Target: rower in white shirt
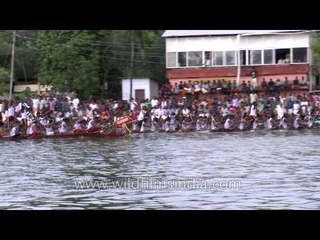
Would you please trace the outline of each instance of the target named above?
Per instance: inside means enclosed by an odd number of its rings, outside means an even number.
[[[69,130],[67,124],[65,120],[64,119],[60,125],[59,129],[59,133],[67,133]]]
[[[46,133],[47,136],[52,135],[54,135],[54,131],[52,125],[52,120],[50,120],[48,124],[45,125],[45,129]]]
[[[101,130],[102,129],[97,126],[97,121],[99,118],[100,117],[95,117],[90,120],[89,121],[87,127],[87,131],[89,132],[93,132]]]

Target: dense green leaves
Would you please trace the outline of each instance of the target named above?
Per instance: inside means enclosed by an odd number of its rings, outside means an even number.
[[[4,68],[0,68],[0,95],[3,95],[5,91],[9,91],[9,72],[8,70]]]
[[[121,78],[128,78],[130,69],[130,31],[120,30],[99,30],[101,31],[93,30],[62,30],[60,31],[41,31],[38,33],[37,44],[39,52],[39,80],[45,84],[50,84],[61,90],[74,90],[82,97],[100,97],[101,95],[112,98],[121,98]],[[150,77],[163,79],[164,75],[164,44],[161,44],[161,33],[156,31],[134,31],[134,48],[135,53],[133,73],[133,77]],[[106,82],[108,86],[108,92],[104,94],[103,89]]]
[[[121,79],[130,77],[130,58],[131,52],[130,31],[124,30],[62,30],[26,31],[18,30],[17,35],[15,66],[14,76],[16,80],[28,82],[37,79],[43,84],[49,84],[62,91],[68,90],[77,92],[81,98],[85,98],[92,97],[97,98],[102,96],[116,99],[121,98]],[[164,41],[161,37],[163,31],[134,30],[134,47],[133,78],[149,77],[164,81],[165,77],[165,50]],[[2,63],[5,69],[10,69],[12,31],[2,31],[0,34],[0,67]],[[108,86],[107,91],[103,86]]]
[[[315,59],[318,64],[320,61],[320,35],[318,32],[316,35],[316,40],[313,46],[313,50]]]
[[[99,80],[99,52],[95,47],[90,45],[89,43],[95,41],[96,35],[91,33],[88,31],[78,31],[40,31],[38,34],[37,44],[39,51],[39,74],[38,76],[41,83],[51,85],[62,91],[70,90],[71,91],[75,91],[83,97],[89,97],[94,91],[100,87]]]

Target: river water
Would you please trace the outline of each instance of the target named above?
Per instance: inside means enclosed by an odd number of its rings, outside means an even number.
[[[57,139],[14,141],[0,141],[0,209],[224,209],[320,209],[320,130],[284,131],[270,131],[221,133],[197,132],[183,133],[154,133],[138,134],[116,139],[85,138],[75,139]]]

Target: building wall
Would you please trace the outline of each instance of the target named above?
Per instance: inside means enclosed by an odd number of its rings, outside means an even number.
[[[236,79],[237,75],[237,69],[236,65],[231,67],[225,67],[203,68],[196,68],[174,69],[167,69],[167,76],[172,84],[177,80],[181,81],[181,79],[223,79]],[[289,64],[287,65],[273,65],[255,66],[256,71],[258,80],[262,77],[272,76],[277,77],[275,76],[289,75],[306,76],[309,71],[309,64]],[[242,79],[251,78],[250,73],[252,69],[252,66],[241,66],[240,78]]]
[[[14,90],[15,93],[19,93],[25,91],[28,86],[30,89],[30,91],[39,92],[40,90],[40,92],[44,91],[49,90],[52,88],[51,86],[35,84],[18,84],[20,85],[15,85]]]
[[[15,96],[24,91],[29,87],[31,92],[34,92],[38,94],[42,92],[44,92],[48,90],[51,90],[52,86],[36,84],[18,84],[14,86],[14,94]],[[0,99],[9,99],[9,91],[2,96],[0,96]]]
[[[251,50],[258,49],[281,48],[289,48],[296,47],[294,48],[303,47],[309,47],[309,35],[307,34],[291,34],[289,35],[271,35],[255,36],[251,36],[241,37],[240,39],[240,43],[241,49],[253,49]]]
[[[311,65],[312,50],[310,46],[312,39],[310,33],[295,33],[291,34],[274,34],[262,35],[240,36],[240,45],[236,35],[230,36],[212,36],[190,37],[178,37],[166,38],[166,52],[210,51],[226,51],[249,50],[301,48],[308,48],[308,63],[300,63],[280,65],[276,64],[270,65],[255,65],[255,69],[257,73],[257,82],[259,85],[264,77],[268,82],[271,77],[275,82],[278,78],[282,81],[287,77],[291,82],[295,77],[309,79],[312,83],[314,76],[310,72],[309,66]],[[238,65],[233,66],[192,67],[174,68],[167,68],[167,77],[171,84],[187,81],[195,81],[221,79],[230,80],[232,81],[237,79],[237,75]],[[240,81],[251,81],[251,71],[253,66],[241,66]]]
[[[218,36],[212,37],[209,36],[205,37],[194,37],[172,38],[166,38],[166,52],[174,52],[197,51],[230,51],[239,49],[238,41],[237,40],[237,36]],[[260,49],[281,48],[304,47],[309,47],[309,35],[306,33],[299,34],[273,35],[244,36],[240,37],[240,49],[247,50],[245,49],[251,50]]]
[[[149,98],[150,100],[150,79],[133,79],[132,88],[132,97],[135,98],[135,90],[138,89],[144,89],[145,91],[145,98]],[[122,82],[122,99],[128,101],[130,97],[130,79],[123,79]]]

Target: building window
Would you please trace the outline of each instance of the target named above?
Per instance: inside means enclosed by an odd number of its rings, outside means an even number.
[[[277,49],[275,50],[276,62],[278,64],[285,64],[290,63],[290,49]]]
[[[213,64],[214,65],[223,65],[223,52],[219,51],[220,52],[213,52],[213,58],[212,56]]]
[[[212,64],[212,52],[206,51],[205,53],[205,57],[204,66],[211,66]]]
[[[168,52],[167,55],[167,67],[176,67],[176,59],[177,55],[176,52]]]
[[[235,58],[236,60],[235,56],[235,53],[237,52],[233,51],[226,51],[226,65],[235,65],[236,63]]]
[[[273,61],[274,57],[273,58],[274,53],[273,55],[274,51],[271,49],[267,49],[269,50],[264,50],[264,62],[262,63],[267,64],[274,64],[274,59]]]
[[[293,63],[306,63],[307,61],[307,48],[293,48],[293,53],[292,51],[293,56],[292,57]]]
[[[261,50],[252,50],[250,51],[251,55],[251,64],[253,65],[257,64],[261,64],[262,63],[262,59]]]
[[[246,50],[240,50],[240,65],[247,65],[246,62]]]
[[[186,52],[179,52],[178,55],[178,66],[181,67],[186,67]]]
[[[203,61],[202,60],[202,52],[200,51],[191,51],[193,52],[188,52],[188,66],[202,66]]]

